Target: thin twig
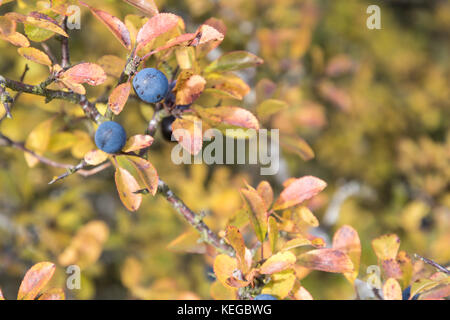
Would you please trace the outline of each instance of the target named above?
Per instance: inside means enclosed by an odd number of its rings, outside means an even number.
[[[64,37],[62,37],[61,42],[61,52],[62,56],[61,65],[62,68],[66,68],[70,66],[70,57],[69,46],[69,42],[68,38]],[[65,17],[63,21],[62,26],[65,32],[68,33],[67,22],[68,17]]]
[[[174,209],[186,219],[188,223],[194,227],[200,234],[203,240],[207,243],[213,246],[220,251],[231,256],[235,255],[234,249],[229,245],[209,228],[202,220],[202,216],[195,213],[189,208],[185,204],[181,199],[177,197],[164,181],[160,179],[158,183],[158,191],[161,195],[165,197],[168,202],[172,205]]]
[[[443,266],[437,263],[432,260],[428,259],[417,254],[415,254],[415,257],[419,259],[432,266],[441,272],[446,273],[444,274],[450,275],[450,270],[449,270]]]

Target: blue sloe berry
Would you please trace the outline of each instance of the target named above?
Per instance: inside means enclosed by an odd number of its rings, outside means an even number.
[[[277,298],[271,295],[267,294],[261,294],[257,296],[253,299],[256,300],[278,300]]]
[[[112,121],[108,121],[101,123],[95,134],[95,142],[97,147],[101,150],[105,152],[110,154],[119,152],[124,146],[126,142],[126,133],[123,127],[119,123]]]
[[[145,68],[138,72],[135,76],[133,80],[133,86],[135,91],[139,98],[146,102],[151,103],[156,103],[160,101],[165,97],[167,93],[169,88],[169,84],[166,76],[160,71],[154,68]]]

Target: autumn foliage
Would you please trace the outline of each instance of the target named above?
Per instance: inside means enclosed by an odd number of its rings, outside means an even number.
[[[252,1],[237,0],[216,4],[208,0],[42,1],[0,1],[0,231],[0,270],[0,298],[49,300],[106,298],[173,299],[253,299],[262,293],[289,300],[333,299],[444,299],[450,295],[450,247],[449,191],[450,145],[448,94],[448,62],[438,53],[450,47],[439,38],[448,35],[449,4],[433,4],[424,11],[403,13],[422,17],[409,29],[396,19],[397,10],[387,6],[384,32],[365,30],[364,1],[322,5],[310,0]],[[230,135],[229,129],[279,129],[281,169],[274,176],[261,176],[255,166],[190,164],[177,165],[171,161],[171,151],[177,144],[195,158],[210,144],[209,129]],[[154,103],[141,100],[134,76],[144,68],[157,68],[170,89]],[[112,120],[126,130],[126,138],[111,152],[100,146],[95,135],[100,125]],[[66,267],[75,265],[81,269],[81,289],[66,289]],[[424,33],[436,38],[420,37],[417,45],[409,32],[432,20]],[[160,124],[172,116],[172,141],[166,141]],[[70,28],[79,16],[80,28]],[[362,23],[357,29],[349,21]],[[237,140],[249,137],[232,135]]]

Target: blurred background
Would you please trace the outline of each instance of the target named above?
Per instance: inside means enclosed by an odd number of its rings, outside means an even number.
[[[284,100],[290,107],[263,122],[265,127],[280,129],[281,134],[303,138],[311,147],[316,157],[312,159],[285,146],[279,175],[261,177],[257,168],[245,166],[203,165],[177,166],[168,161],[173,144],[163,140],[159,131],[150,152],[150,158],[159,174],[192,209],[207,213],[206,221],[218,232],[242,207],[239,191],[245,181],[254,186],[261,180],[269,180],[277,193],[282,189],[282,183],[286,178],[314,175],[326,181],[329,185],[310,205],[322,224],[320,234],[330,237],[342,224],[349,224],[358,231],[362,244],[361,274],[377,261],[369,241],[382,234],[397,233],[401,239],[401,249],[427,257],[445,265],[450,262],[450,69],[450,2],[442,0],[376,0],[381,9],[381,30],[371,30],[366,27],[368,1],[358,0],[321,1],[303,0],[216,0],[155,0],[161,12],[173,12],[183,17],[188,32],[194,32],[201,23],[212,17],[223,20],[227,28],[225,41],[207,57],[213,59],[230,50],[247,50],[263,58],[265,64],[239,73],[252,89],[242,102],[233,100],[233,105],[242,105],[251,110],[264,98]],[[89,178],[74,175],[49,187],[48,181],[63,171],[40,164],[29,169],[22,152],[0,146],[0,284],[6,297],[13,298],[27,269],[36,261],[52,261],[58,265],[54,283],[64,285],[66,277],[64,266],[77,263],[82,269],[81,290],[66,290],[67,298],[78,299],[210,299],[211,267],[212,259],[195,248],[195,240],[190,228],[162,197],[146,196],[139,211],[130,214],[121,204],[114,185],[112,168]],[[31,130],[45,119],[58,115],[58,125],[71,127],[71,135],[53,135],[48,150],[63,162],[76,164],[92,143],[93,128],[76,106],[58,100],[45,104],[42,98],[23,94],[15,105],[12,118],[0,122],[0,132],[17,141],[25,141]],[[102,56],[113,54],[125,60],[127,52],[105,27],[86,10],[82,9],[81,30],[71,30],[71,62],[98,62]],[[316,299],[352,299],[355,291],[342,275],[315,271],[301,281]],[[153,112],[149,106],[130,100],[119,119],[129,135],[143,132]],[[0,41],[0,74],[19,80],[26,62],[8,42]],[[87,1],[129,23],[140,17],[138,10],[122,1]],[[35,84],[45,80],[49,71],[43,66],[30,63],[25,82]],[[26,3],[36,2],[21,0],[0,6],[0,15],[12,11],[27,13]],[[101,95],[103,88],[89,88],[88,95]],[[58,52],[59,42],[53,39],[47,43]],[[79,115],[79,121],[67,121],[69,116]],[[182,234],[184,241],[175,240]]]

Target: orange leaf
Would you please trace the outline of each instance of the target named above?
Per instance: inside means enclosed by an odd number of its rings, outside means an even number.
[[[29,47],[30,45],[29,41],[25,36],[18,32],[15,32],[7,36],[0,35],[0,38],[9,42],[15,46],[22,47]]]
[[[218,280],[226,287],[232,287],[227,283],[227,279],[233,276],[233,272],[237,269],[237,261],[236,259],[224,254],[220,254],[218,255],[217,255],[214,261],[213,267],[215,275],[216,275]]]
[[[131,40],[130,33],[125,24],[121,20],[114,16],[104,11],[88,6],[91,11],[95,17],[103,23],[114,35],[125,48],[129,50],[131,49]]]
[[[327,184],[322,180],[318,178],[311,176],[304,176],[304,177],[293,180],[282,192],[279,197],[274,206],[273,210],[280,210],[288,208],[299,204],[306,200],[311,198],[320,192],[325,188]]]
[[[268,226],[268,221],[267,214],[265,208],[265,204],[261,198],[258,194],[255,189],[241,189],[243,196],[246,201],[249,211],[249,217],[257,237],[260,242],[264,241],[267,232]]]
[[[113,90],[109,98],[108,102],[108,106],[115,115],[116,115],[120,114],[124,107],[129,97],[131,90],[131,84],[130,82],[126,82],[119,85]]]
[[[183,148],[193,155],[197,154],[201,151],[203,143],[202,128],[201,120],[199,118],[192,116],[184,116],[181,119],[177,118],[172,124],[172,133],[175,139],[180,143]]]
[[[105,81],[107,77],[105,72],[99,65],[91,63],[82,63],[72,67],[63,73],[61,77],[75,83],[88,83],[89,85],[96,86],[101,84]]]
[[[204,108],[197,106],[191,107],[198,115],[201,118],[210,124],[210,125],[219,129],[224,129],[243,128],[259,130],[259,125],[258,121],[254,115],[249,111],[245,109],[239,107],[229,106],[222,106],[214,108]]]
[[[273,201],[273,191],[270,185],[267,181],[262,181],[258,184],[257,189],[257,191],[260,196],[263,200],[266,206],[266,210],[268,210],[270,207]]]
[[[350,226],[344,225],[334,234],[333,241],[333,249],[341,250],[349,256],[352,261],[355,271],[351,274],[345,274],[346,277],[352,284],[358,275],[361,253],[361,245],[359,236],[357,232]]]
[[[270,216],[268,220],[268,235],[269,241],[271,248],[272,253],[274,253],[275,252],[277,247],[278,235],[279,231],[278,228],[278,224],[275,218],[271,216]]]
[[[187,105],[193,103],[200,95],[203,91],[205,87],[206,81],[202,76],[198,75],[193,75],[177,85],[176,104],[179,105]]]
[[[8,18],[4,16],[0,16],[0,35],[7,36],[9,36],[15,33],[16,31],[16,21]]]
[[[378,259],[382,260],[395,259],[397,255],[400,245],[400,240],[398,236],[394,234],[389,234],[378,237],[372,241],[372,246],[374,251],[378,258]]]
[[[108,156],[108,154],[99,149],[95,149],[85,154],[84,159],[87,164],[92,165],[97,165],[102,163],[107,160]]]
[[[245,255],[246,253],[246,247],[242,235],[237,227],[232,226],[228,226],[226,230],[226,239],[234,249],[236,253],[236,257],[238,260],[239,269],[240,269],[244,275],[248,272],[250,266],[247,264]]]
[[[383,286],[383,292],[384,300],[402,300],[402,292],[401,287],[397,280],[394,279],[389,277]]]
[[[51,279],[55,271],[55,264],[48,262],[40,262],[31,267],[27,272],[24,277],[20,286],[18,293],[17,300],[33,300],[40,292]]]
[[[298,264],[306,268],[328,272],[339,273],[346,273],[353,272],[353,264],[351,260],[348,255],[339,250],[331,249],[325,248],[327,249],[318,249],[310,251],[300,255],[297,260]]]
[[[142,200],[142,194],[138,194],[134,193],[140,189],[138,184],[135,178],[126,170],[122,168],[117,167],[115,174],[115,181],[119,196],[122,202],[127,209],[131,211],[136,211],[140,207]]]
[[[144,148],[151,146],[154,140],[153,136],[148,135],[144,135],[138,134],[140,135],[135,135],[129,138],[126,143],[123,149],[124,152],[131,152],[143,149]]]
[[[271,257],[264,262],[260,268],[260,274],[271,274],[280,272],[289,268],[295,263],[296,259],[295,255],[288,251],[284,252],[281,252],[271,256]]]
[[[152,195],[155,195],[157,191],[159,178],[156,170],[152,164],[148,161],[144,159],[138,157],[132,156],[128,156],[127,158],[135,168],[138,172],[140,178],[145,186]]]
[[[52,63],[49,57],[43,52],[35,48],[29,47],[22,47],[18,49],[18,53],[23,57],[33,62],[44,65],[50,66],[53,64]]]
[[[65,295],[64,291],[60,288],[52,288],[43,293],[38,299],[39,300],[65,300]]]
[[[173,28],[177,25],[180,19],[178,16],[170,13],[159,13],[149,19],[139,31],[137,35],[137,52],[151,41],[157,37],[167,32]]]
[[[5,300],[4,295],[3,297],[3,293],[0,287],[0,301]]]

